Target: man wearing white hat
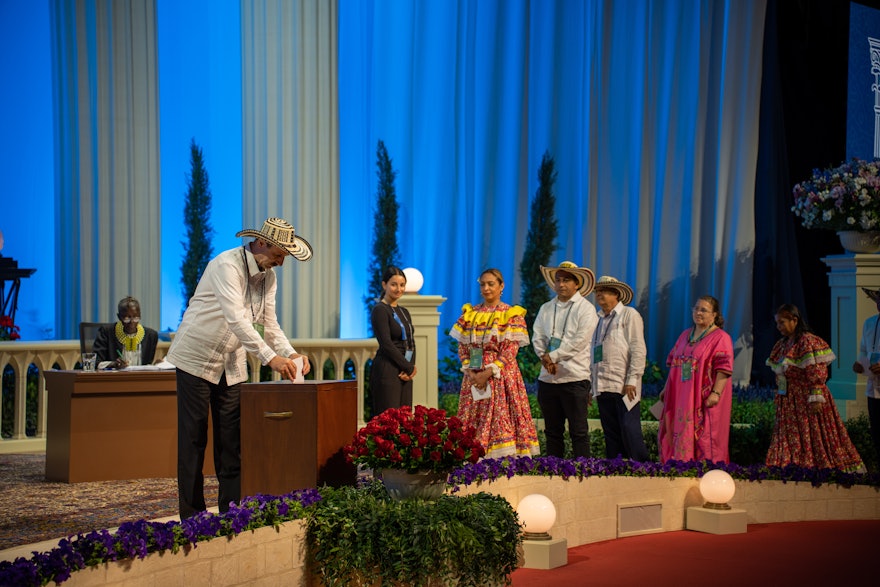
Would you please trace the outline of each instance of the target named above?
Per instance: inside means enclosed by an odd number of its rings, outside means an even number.
[[[605,441],[607,458],[622,457],[644,462],[649,459],[642,432],[639,404],[641,395],[641,379],[645,368],[646,352],[643,320],[636,309],[628,305],[634,297],[632,287],[610,276],[602,276],[596,283],[594,291],[598,306],[599,322],[592,339],[592,391],[597,400]]]
[[[295,359],[302,359],[302,373],[307,374],[310,368],[307,358],[296,353],[277,321],[275,306],[277,282],[273,267],[281,267],[287,255],[306,262],[312,255],[311,245],[295,233],[293,226],[280,218],[268,218],[260,230],[242,230],[236,237],[255,237],[251,243],[221,253],[208,263],[187,308],[166,359],[177,368],[178,442],[178,483],[180,518],[184,519],[206,509],[202,471],[207,438],[209,406],[213,424],[214,462],[219,484],[218,506],[221,512],[228,511],[230,502],[240,502],[240,384],[248,379],[246,352],[254,355],[284,378],[294,380],[298,371]]]
[[[590,399],[591,378],[590,365],[590,342],[598,320],[595,307],[584,298],[593,288],[596,278],[590,269],[565,261],[557,267],[540,267],[544,278],[557,295],[551,300],[542,305],[534,323],[533,348],[543,364],[538,380],[538,400],[544,416],[547,450],[550,456],[564,457],[564,432],[567,419],[574,457],[590,457],[590,446],[587,410]]]

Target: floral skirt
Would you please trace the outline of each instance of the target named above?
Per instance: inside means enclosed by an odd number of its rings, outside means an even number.
[[[477,431],[477,436],[486,451],[485,458],[497,458],[510,455],[522,455],[529,456],[539,454],[540,449],[525,387],[518,369],[514,365],[514,369],[504,369],[501,374],[501,378],[491,378],[492,396],[488,399],[474,402],[469,385],[463,383],[460,395],[458,416],[466,425],[473,426]]]
[[[789,388],[787,395],[778,395],[775,400],[776,410],[776,422],[766,460],[767,466],[783,466],[791,464],[812,468],[834,468],[846,471],[853,471],[862,466],[861,458],[851,441],[831,395],[827,388],[823,390],[826,401],[822,405],[822,410],[814,414],[810,408],[809,395],[805,390],[794,390]]]

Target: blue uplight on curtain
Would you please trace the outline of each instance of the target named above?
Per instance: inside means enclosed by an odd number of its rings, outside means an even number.
[[[506,276],[505,302],[519,302],[519,267],[540,158],[546,150],[555,157],[558,171],[556,214],[560,221],[559,251],[553,263],[568,259],[632,284],[645,319],[650,359],[663,361],[676,335],[690,323],[690,308],[696,296],[708,292],[720,298],[732,337],[746,346],[751,327],[751,258],[754,246],[753,205],[764,2],[527,1],[415,2],[339,0],[340,149],[343,252],[343,337],[366,334],[366,315],[358,294],[364,291],[375,187],[375,144],[383,139],[398,171],[396,188],[401,208],[399,242],[403,264],[419,267],[425,275],[424,292],[448,297],[442,308],[441,329],[454,323],[461,304],[478,300],[477,275],[488,266],[498,267]]]

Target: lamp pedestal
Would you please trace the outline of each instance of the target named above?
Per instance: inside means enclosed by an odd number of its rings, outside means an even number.
[[[539,569],[547,570],[567,565],[567,541],[563,538],[558,539],[544,540],[523,540],[524,568]]]
[[[747,515],[745,510],[732,508],[727,510],[708,509],[700,506],[686,508],[686,529],[714,534],[728,534],[747,533]]]

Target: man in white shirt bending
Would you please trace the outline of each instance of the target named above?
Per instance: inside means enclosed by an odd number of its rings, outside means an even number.
[[[296,353],[278,324],[275,309],[277,281],[273,268],[282,266],[287,255],[306,262],[312,255],[311,245],[295,233],[293,226],[280,218],[268,218],[260,230],[242,230],[236,237],[255,237],[251,243],[221,253],[209,262],[191,299],[166,358],[177,368],[178,438],[178,483],[180,518],[184,519],[206,509],[202,471],[207,440],[209,405],[213,424],[214,462],[219,484],[218,506],[221,512],[228,511],[230,504],[241,500],[240,407],[240,384],[248,379],[246,353],[251,353],[286,379],[293,380],[297,374],[296,358],[302,357],[303,375],[311,369],[307,358]]]

